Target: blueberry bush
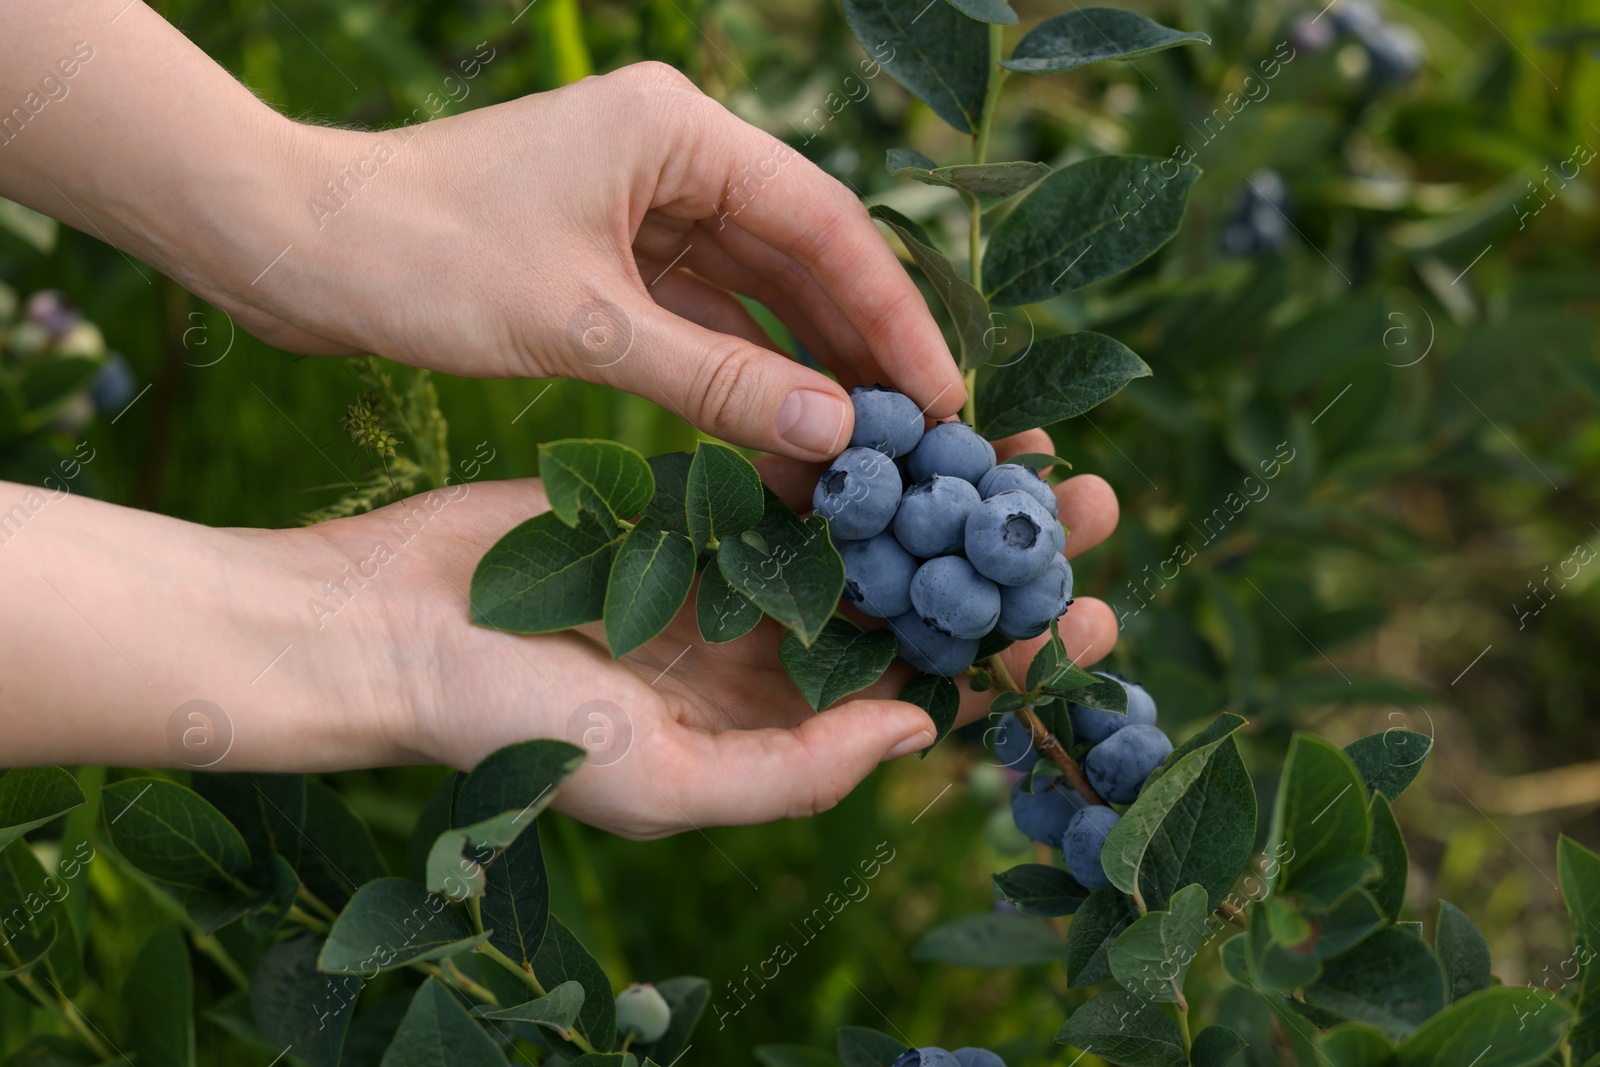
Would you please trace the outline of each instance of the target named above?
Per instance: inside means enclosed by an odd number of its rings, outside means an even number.
[[[152,302],[114,254],[69,234],[51,260],[41,219],[9,214],[0,263],[25,299],[0,290],[0,474],[29,482],[105,472],[107,494],[207,521],[270,523],[306,511],[301,492],[328,480],[323,458],[287,459],[232,423],[257,378],[324,442],[345,430],[372,465],[358,492],[309,515],[344,514],[445,479],[443,406],[459,428],[500,423],[493,477],[541,469],[555,510],[512,535],[523,560],[486,559],[472,598],[480,623],[528,633],[600,619],[618,656],[687,610],[707,641],[735,638],[766,614],[788,628],[782,661],[819,714],[904,655],[924,670],[904,692],[949,727],[957,685],[995,694],[989,718],[942,741],[922,766],[956,771],[985,819],[941,822],[937,846],[888,870],[883,908],[795,964],[782,994],[741,1002],[768,931],[696,855],[604,839],[542,810],[582,752],[554,741],[514,745],[467,775],[280,776],[17,770],[0,777],[0,1055],[10,1064],[657,1062],[738,1062],[737,1042],[767,1067],[1035,1064],[1600,1065],[1600,857],[1562,837],[1545,888],[1508,872],[1495,853],[1544,852],[1485,819],[1477,835],[1412,787],[1404,836],[1394,806],[1425,765],[1489,807],[1416,710],[1449,691],[1506,768],[1587,752],[1594,667],[1580,581],[1487,577],[1455,552],[1457,531],[1505,528],[1566,552],[1586,510],[1555,490],[1594,482],[1592,271],[1585,200],[1593,16],[1579,9],[1451,12],[1446,5],[1195,4],[1160,8],[1184,33],[1111,9],[1024,9],[1025,33],[1001,2],[845,3],[844,18],[792,14],[738,3],[536,4],[512,33],[498,10],[398,4],[394,20],[336,0],[285,8],[359,83],[401,86],[353,101],[340,122],[401,115],[484,35],[504,52],[471,91],[501,99],[645,56],[676,62],[718,97],[749,108],[752,76],[772,102],[882,69],[911,93],[801,113],[789,141],[860,187],[925,290],[973,387],[966,432],[896,423],[894,393],[857,394],[860,440],[901,482],[887,525],[864,537],[782,506],[735,451],[691,435],[641,403],[568,382],[518,424],[544,384],[431,382],[406,369],[363,364],[360,401],[328,365],[221,358],[229,325],[169,290]],[[1053,634],[1021,679],[990,659],[1004,641],[1032,638],[1056,587],[1008,624],[1010,590],[970,552],[963,509],[1064,476],[1068,460],[1040,454],[991,469],[977,442],[1059,424],[1057,451],[1116,480],[1128,516],[1115,544],[1056,572],[1113,602],[1124,630],[1115,673],[1079,671]],[[265,32],[253,12],[174,3],[173,19],[283,107],[316,111],[349,87],[296,37]],[[894,789],[875,780],[822,830],[762,829],[772,868],[838,869]],[[1394,679],[1394,656],[1366,653],[1386,624],[1426,633],[1439,600],[1477,641]],[[1405,725],[1338,746],[1323,708],[1353,702],[1408,709]],[[979,642],[972,665],[929,661],[874,619],[907,615],[942,638]],[[157,390],[111,427],[138,387],[52,290],[72,291]],[[221,461],[162,480],[163,456],[201,443]],[[965,872],[993,853],[994,906],[976,911]],[[966,440],[981,462],[931,449],[910,466],[925,436]],[[199,401],[188,415],[161,397],[176,368]],[[1522,632],[1544,624],[1538,656],[1500,658]],[[717,981],[673,975],[687,960]],[[1409,93],[1432,50],[1430,84]]]

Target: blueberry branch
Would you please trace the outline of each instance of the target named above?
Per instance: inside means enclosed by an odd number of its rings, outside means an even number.
[[[973,134],[973,162],[980,165],[985,163],[995,110],[1003,80],[1009,72],[1001,66],[1003,31],[999,24],[989,24],[989,69],[984,101],[977,129]],[[975,193],[964,193],[969,209],[969,280],[974,289],[982,294],[981,202]],[[967,396],[962,418],[971,425],[976,425],[976,367],[965,370],[964,377]]]
[[[1106,806],[1107,802],[1093,789],[1079,765],[1066,750],[1052,732],[1043,725],[1035,715],[1031,706],[1025,704],[1016,714],[1029,731],[1035,746],[1040,754],[1050,759],[1061,769],[1063,776],[1083,798],[1091,804]],[[1017,683],[998,653],[988,658],[989,670],[999,686],[1020,693],[1025,692]]]

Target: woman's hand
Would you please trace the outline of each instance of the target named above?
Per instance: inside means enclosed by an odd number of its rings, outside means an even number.
[[[63,56],[79,54],[63,100],[42,112],[6,150],[0,191],[146,259],[268,341],[294,351],[322,354],[366,351],[456,374],[494,377],[559,375],[609,383],[655,400],[718,438],[800,459],[829,459],[848,441],[853,421],[845,387],[880,382],[906,392],[935,419],[956,413],[966,399],[962,380],[919,293],[852,192],[772,136],[737,119],[665,64],[641,63],[553,91],[383,131],[354,131],[292,122],[263,104],[144,3],[123,0],[15,0],[4,20],[20,29],[0,43],[0,94],[18,100]],[[732,292],[754,297],[778,315],[839,382],[782,356]]]
[[[405,696],[408,745],[442,762],[466,769],[495,749],[533,736],[562,737],[597,749],[555,803],[559,810],[627,837],[652,837],[708,825],[752,823],[815,813],[833,806],[881,761],[921,749],[933,740],[932,723],[919,708],[894,698],[913,671],[900,661],[870,688],[819,714],[807,707],[777,658],[783,628],[765,617],[751,633],[726,644],[704,644],[696,628],[692,600],[661,636],[617,662],[611,659],[597,624],[560,634],[522,637],[468,625],[468,589],[478,558],[511,527],[548,507],[537,479],[454,487],[462,496],[441,506],[410,543],[397,548],[394,533],[421,498],[313,528],[340,556],[357,560],[383,540],[394,550],[372,607],[381,612],[395,662],[366,669],[396,672]],[[1116,499],[1103,479],[1084,474],[1056,487],[1071,557],[1105,540],[1118,520]],[[1061,623],[1068,652],[1085,667],[1105,656],[1117,639],[1116,619],[1104,602],[1079,596]],[[771,486],[802,509],[820,468],[775,458],[758,464]],[[1052,450],[1042,430],[997,443],[1000,457]],[[1018,678],[1044,637],[1017,643],[1003,655]],[[963,723],[983,715],[994,693],[972,694],[961,678]]]

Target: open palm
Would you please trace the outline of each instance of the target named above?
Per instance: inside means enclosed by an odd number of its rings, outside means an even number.
[[[513,636],[469,624],[468,597],[473,571],[484,552],[510,528],[548,507],[538,479],[463,485],[384,567],[393,572],[381,608],[419,751],[464,769],[499,747],[532,737],[564,737],[591,749],[590,759],[561,795],[556,807],[582,820],[630,837],[656,837],[703,825],[752,823],[816,813],[835,804],[881,761],[918,750],[933,739],[930,720],[918,707],[893,699],[912,669],[898,661],[880,681],[818,715],[807,706],[777,658],[784,629],[766,617],[746,636],[720,645],[703,642],[694,619],[693,598],[661,635],[620,660],[612,660],[598,623],[547,636]],[[1118,518],[1115,497],[1103,479],[1084,474],[1056,486],[1070,557],[1095,546],[1111,532]],[[1069,653],[1083,666],[1100,660],[1116,642],[1116,620],[1105,603],[1079,597],[1061,623]],[[418,505],[417,497],[371,513],[313,528],[343,555],[357,555]],[[792,505],[803,509],[822,466],[774,457],[757,462],[765,481]],[[997,442],[999,457],[1052,450],[1042,430]],[[1005,654],[1013,674],[1023,670],[1044,637],[1018,643]],[[962,723],[983,715],[991,695],[972,693],[962,681]]]

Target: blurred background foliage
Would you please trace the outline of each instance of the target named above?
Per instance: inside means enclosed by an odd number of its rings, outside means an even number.
[[[1187,143],[1204,172],[1177,240],[1130,276],[1034,307],[1035,327],[1095,328],[1131,344],[1156,370],[1088,418],[1055,428],[1056,451],[1114,483],[1124,503],[1119,536],[1076,563],[1080,593],[1108,599],[1125,623],[1111,666],[1147,683],[1177,735],[1224,707],[1253,719],[1248,752],[1267,787],[1290,728],[1314,728],[1339,741],[1400,724],[1436,737],[1429,772],[1398,808],[1412,852],[1413,918],[1431,920],[1434,897],[1451,898],[1484,928],[1505,982],[1537,981],[1568,954],[1553,876],[1556,830],[1600,846],[1595,585],[1600,455],[1594,315],[1600,296],[1593,157],[1600,142],[1600,2],[1574,0],[1524,6],[1431,0],[1382,8],[1417,72],[1347,32],[1350,15],[1272,0],[1194,0],[1141,6],[1163,23],[1208,32],[1216,43],[1051,78],[1012,77],[990,156],[1064,162],[1112,150],[1165,156]],[[556,903],[617,981],[703,973],[718,993],[687,1062],[738,1063],[761,1041],[828,1044],[837,1024],[871,1025],[923,1043],[992,1045],[1023,1063],[1046,1062],[1066,991],[1058,975],[918,965],[908,948],[932,924],[988,905],[988,874],[1019,859],[988,815],[1004,791],[975,744],[885,769],[827,816],[629,844],[552,815],[545,833]],[[828,0],[648,0],[644,3],[500,0],[173,0],[155,7],[273,106],[303,119],[385,127],[444,97],[456,113],[648,58],[673,63],[735,112],[783,137],[859,192],[923,220],[958,257],[965,217],[953,193],[889,179],[883,150],[912,146],[942,163],[965,160],[966,144],[886,77],[864,80],[840,11]],[[94,452],[73,489],[213,525],[287,526],[379,471],[340,426],[363,383],[344,361],[288,357],[235,330],[223,314],[92,238],[7,208],[0,220],[0,277],[19,299],[3,318],[25,322],[29,293],[58,289],[126,360],[133,383],[98,407],[56,380],[45,430],[5,444],[0,474],[36,483],[86,442]],[[455,457],[492,454],[480,477],[532,476],[541,439],[611,436],[651,454],[689,446],[693,429],[641,399],[577,382],[462,380],[433,376]],[[133,951],[165,916],[116,861],[93,863],[72,915],[88,931],[91,1015],[115,1007]],[[441,770],[415,767],[331,776],[403,871],[408,835]],[[808,945],[796,925],[886,840],[895,859]],[[269,1062],[221,1025],[200,1025],[202,1062]],[[0,1057],[47,1022],[0,988]],[[798,956],[740,1011],[726,983],[744,983],[782,941]],[[8,358],[28,344],[99,356],[94,339],[48,340],[10,326]],[[83,811],[37,837],[84,838],[94,817]],[[485,40],[496,50],[475,79],[452,77]],[[1017,0],[1024,27],[1059,11],[1051,0]],[[227,985],[198,960],[197,1003]],[[1001,354],[1019,352],[1032,325],[1014,316]],[[1292,50],[1270,81],[1246,77]]]

